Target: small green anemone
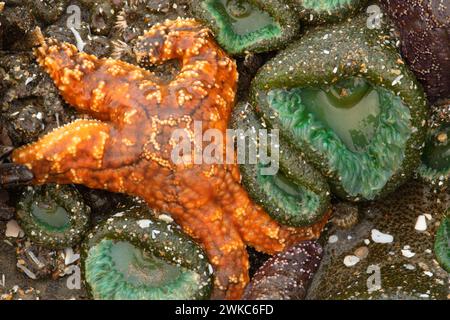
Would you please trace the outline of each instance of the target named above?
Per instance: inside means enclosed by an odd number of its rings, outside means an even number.
[[[212,266],[208,263],[205,252],[188,237],[184,235],[176,225],[153,219],[149,209],[140,206],[132,208],[125,212],[114,216],[95,228],[83,245],[83,273],[89,292],[94,299],[105,300],[155,300],[168,299],[172,300],[197,299],[205,299],[209,297],[212,284]]]
[[[450,185],[450,123],[444,123],[440,127],[431,129],[428,136],[424,152],[422,156],[422,163],[419,168],[418,171],[420,177],[427,182],[438,187],[439,189],[446,188]]]
[[[252,199],[259,204],[276,220],[285,225],[297,227],[310,225],[320,220],[330,207],[330,194],[328,184],[322,175],[303,160],[301,154],[294,149],[283,139],[279,141],[279,145],[274,144],[275,150],[268,148],[268,152],[274,152],[269,155],[273,161],[279,161],[279,170],[268,174],[264,172],[270,164],[264,164],[260,161],[256,162],[249,158],[250,143],[258,142],[258,138],[250,133],[258,135],[260,130],[266,128],[265,119],[259,119],[248,104],[242,103],[235,108],[232,117],[232,126],[236,131],[237,139],[246,139],[246,162],[239,165],[242,176],[242,182]],[[274,154],[275,152],[279,152],[279,156]],[[258,144],[259,148],[264,145]]]
[[[441,222],[436,234],[435,239],[434,249],[436,257],[442,267],[448,272],[450,272],[450,217],[447,215]]]
[[[256,109],[266,120],[270,127],[279,129],[282,136],[302,154],[306,160],[325,176],[336,194],[350,200],[372,200],[394,190],[411,175],[418,166],[425,137],[427,112],[425,96],[420,86],[396,50],[395,41],[385,29],[372,30],[365,27],[366,18],[361,17],[341,24],[317,28],[276,56],[261,69],[252,84],[251,100]]]
[[[28,187],[21,196],[17,204],[17,217],[21,226],[29,238],[36,243],[49,248],[57,249],[70,247],[79,243],[88,229],[90,217],[90,208],[84,202],[82,197],[74,187],[69,185],[43,185],[45,186]]]
[[[302,21],[307,24],[317,24],[340,21],[350,16],[355,14],[361,10],[367,2],[367,0],[288,0],[298,13],[299,16]]]
[[[213,30],[220,45],[231,54],[236,55],[240,55],[246,52],[262,52],[274,50],[284,46],[299,32],[299,26],[295,13],[290,9],[289,5],[277,0],[192,0],[191,9],[194,16],[202,21],[206,24]]]

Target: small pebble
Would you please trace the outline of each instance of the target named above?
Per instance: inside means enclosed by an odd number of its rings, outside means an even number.
[[[167,223],[172,223],[174,221],[172,217],[170,215],[164,214],[162,214],[158,216],[158,219]]]
[[[75,262],[80,258],[80,254],[75,254],[72,248],[66,248],[64,252],[65,252],[65,265],[69,265],[74,263]]]
[[[362,247],[357,248],[354,253],[356,257],[357,257],[361,260],[365,259],[368,255],[369,254],[369,250],[366,246],[362,246]]]
[[[344,257],[344,265],[348,267],[351,267],[357,264],[360,260],[357,256],[351,255]]]
[[[11,220],[7,223],[5,235],[7,237],[13,237],[15,238],[24,236],[24,232],[23,231],[18,224],[16,220]]]
[[[148,228],[152,222],[151,220],[147,219],[144,219],[137,221],[138,225],[143,229]]]
[[[414,265],[410,264],[405,264],[404,267],[409,270],[415,270],[415,269]]]
[[[330,235],[328,242],[331,243],[336,243],[338,240],[338,236],[336,235],[332,235],[331,237]]]
[[[405,258],[410,258],[415,256],[415,253],[408,249],[402,249],[401,251],[403,256],[407,257]]]
[[[427,227],[426,219],[425,215],[420,215],[417,219],[415,226],[415,230],[420,231],[426,231]]]
[[[393,241],[393,236],[389,234],[383,233],[376,229],[372,229],[371,234],[371,236],[372,240],[376,243],[392,243]]]

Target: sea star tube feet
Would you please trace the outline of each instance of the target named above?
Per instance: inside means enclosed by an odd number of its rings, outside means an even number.
[[[239,172],[236,165],[213,164],[194,164],[183,156],[181,164],[170,160],[174,148],[173,131],[181,128],[192,138],[194,121],[202,121],[203,132],[211,128],[218,129],[224,136],[234,102],[238,76],[235,63],[215,43],[208,30],[194,20],[178,19],[154,26],[139,39],[135,52],[140,63],[159,64],[175,59],[180,60],[181,70],[170,83],[161,82],[149,71],[134,65],[111,59],[101,59],[78,51],[73,45],[40,38],[41,46],[35,51],[39,64],[50,74],[64,99],[79,111],[89,114],[99,120],[79,120],[57,129],[34,143],[15,150],[12,156],[14,162],[24,164],[34,173],[34,183],[78,183],[92,188],[124,193],[142,197],[153,210],[170,213],[185,232],[202,244],[215,271],[213,298],[237,299],[241,297],[244,287],[249,282],[246,244],[268,253],[276,253],[292,243],[318,237],[328,216],[313,226],[302,228],[287,228],[273,221],[262,208],[253,204],[239,182]]]

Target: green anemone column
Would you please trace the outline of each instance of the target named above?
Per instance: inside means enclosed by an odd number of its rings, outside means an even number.
[[[45,247],[56,249],[70,247],[79,243],[89,227],[90,215],[90,208],[84,204],[83,198],[73,186],[51,185],[45,185],[37,187],[28,187],[21,196],[17,204],[17,217],[20,224],[26,234],[32,241]]]
[[[430,129],[428,135],[424,152],[422,156],[422,163],[418,170],[419,176],[427,182],[441,189],[447,188],[450,184],[450,123],[445,123],[436,128]]]
[[[362,10],[368,1],[366,0],[287,0],[296,10],[302,22],[306,24],[319,24],[340,21]]]
[[[217,40],[221,46],[231,54],[236,55],[240,55],[246,52],[262,52],[274,50],[284,46],[299,32],[299,23],[296,15],[289,5],[279,0],[191,0],[191,10],[194,16],[202,21],[210,27],[214,32]]]
[[[360,17],[353,20],[312,31],[270,60],[258,73],[252,84],[251,101],[257,111],[271,127],[279,129],[282,137],[301,153],[305,159],[325,176],[336,194],[350,200],[371,200],[393,191],[412,174],[419,164],[425,138],[427,113],[426,102],[423,91],[395,48],[395,41],[386,29],[374,30],[366,28],[366,17]]]
[[[275,171],[262,171],[275,164],[262,161],[262,156],[255,160],[249,157],[251,148],[250,143],[254,143],[258,149],[265,148],[265,145],[258,140],[260,130],[267,128],[264,119],[259,119],[249,104],[241,103],[235,109],[232,116],[232,126],[236,131],[236,139],[241,140],[245,139],[246,143],[246,159],[245,163],[240,163],[240,170],[242,177],[242,182],[252,199],[266,210],[271,217],[282,224],[295,227],[308,226],[320,220],[330,207],[330,196],[329,187],[324,177],[304,161],[300,153],[289,145],[285,140],[280,140],[278,145],[269,139],[268,142],[273,144],[273,148],[267,146],[270,161],[277,162]],[[262,154],[259,149],[257,154]]]
[[[450,272],[450,217],[448,212],[446,217],[443,218],[438,229],[436,234],[435,239],[434,249],[436,257],[442,267],[448,272]]]
[[[154,219],[154,214],[146,207],[138,205],[116,215],[99,225],[87,236],[82,248],[82,258],[83,274],[89,292],[92,298],[102,300],[122,300],[126,299],[137,300],[181,300],[208,299],[212,285],[212,267],[209,263],[203,250],[192,240],[184,234],[177,225]]]

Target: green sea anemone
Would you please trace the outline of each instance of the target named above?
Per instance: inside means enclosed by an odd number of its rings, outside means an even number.
[[[440,126],[441,127],[430,129],[427,140],[424,152],[422,156],[422,163],[419,168],[418,171],[420,177],[427,182],[441,189],[446,188],[450,185],[450,123],[445,123]]]
[[[443,218],[439,227],[436,234],[435,239],[434,249],[436,257],[442,267],[448,272],[450,272],[450,218],[448,214],[447,216]]]
[[[284,1],[274,0],[191,0],[191,10],[194,16],[202,21],[206,24],[213,30],[220,45],[231,54],[236,55],[240,55],[246,52],[262,52],[274,50],[284,46],[299,32],[299,24],[295,13]]]
[[[28,187],[21,196],[17,204],[17,215],[20,225],[31,240],[36,243],[49,248],[57,249],[70,247],[79,243],[89,228],[90,213],[90,209],[84,202],[82,197],[74,187],[69,185],[44,185],[35,187]]]
[[[341,21],[342,20],[350,16],[355,14],[361,10],[367,2],[367,0],[287,0],[296,10],[302,22],[306,24],[317,24]]]
[[[255,202],[259,204],[276,220],[282,224],[297,227],[310,225],[319,220],[326,213],[330,206],[330,194],[328,185],[324,177],[302,159],[301,155],[284,140],[279,141],[279,145],[272,141],[268,141],[276,148],[270,156],[273,161],[279,161],[279,171],[267,174],[263,170],[268,168],[269,164],[263,164],[261,160],[253,164],[248,155],[251,148],[249,143],[256,143],[261,149],[262,145],[257,139],[260,130],[266,127],[264,119],[259,119],[248,104],[242,103],[235,108],[232,118],[232,125],[237,133],[237,139],[247,139],[247,161],[239,166],[242,176],[242,182],[248,192]]]
[[[395,41],[385,29],[373,30],[367,28],[363,17],[327,28],[322,27],[312,31],[268,62],[258,73],[252,84],[251,100],[256,109],[266,120],[270,127],[280,129],[281,135],[303,155],[305,159],[324,175],[337,195],[352,200],[371,200],[394,190],[412,174],[419,164],[425,138],[427,110],[423,91],[395,48]]]
[[[169,299],[173,300],[188,299],[204,299],[209,297],[212,284],[212,268],[206,259],[206,255],[201,248],[185,235],[181,231],[176,225],[154,219],[149,209],[141,207],[134,207],[123,213],[117,214],[96,228],[87,238],[83,246],[83,273],[89,292],[94,299],[120,300],[124,299],[139,300],[152,300]]]

